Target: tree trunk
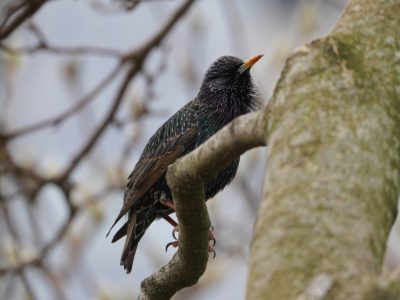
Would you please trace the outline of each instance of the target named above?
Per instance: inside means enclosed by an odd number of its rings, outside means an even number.
[[[352,0],[329,37],[317,40],[299,49],[288,59],[271,101],[267,141],[267,171],[264,184],[263,197],[253,239],[247,294],[248,299],[400,299],[400,276],[396,277],[399,285],[384,282],[379,277],[388,235],[396,216],[400,182],[399,170],[400,162],[400,0]]]

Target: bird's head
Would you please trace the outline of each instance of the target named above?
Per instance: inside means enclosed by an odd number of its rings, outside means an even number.
[[[219,58],[210,66],[205,75],[199,93],[199,98],[207,102],[218,106],[225,105],[229,105],[237,103],[242,104],[247,104],[250,106],[250,110],[254,110],[252,106],[257,106],[256,92],[250,73],[251,67],[264,55],[257,55],[245,61],[233,56],[223,56]]]

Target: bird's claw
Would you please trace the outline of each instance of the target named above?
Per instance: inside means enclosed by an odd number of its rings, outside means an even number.
[[[179,232],[179,225],[178,225],[176,226],[175,226],[172,232],[172,235],[175,240],[178,240],[177,236],[176,238],[176,233]]]
[[[167,243],[166,248],[165,246],[165,251],[167,252],[169,247],[172,246],[175,248],[179,246],[179,241],[175,241]]]
[[[216,240],[212,232],[214,231],[214,226],[213,228],[212,224],[208,232],[209,241],[213,242],[212,243],[212,247],[210,244],[208,247],[208,252],[213,254],[213,260],[216,256],[216,252],[214,249],[214,248],[216,244]],[[176,240],[167,244],[165,249],[167,253],[169,247],[172,246],[175,248],[179,246],[179,242],[177,237],[176,235],[177,231],[179,234],[179,225],[175,226],[172,232],[172,236]]]
[[[167,253],[169,247],[171,246],[175,248],[179,246],[179,241],[172,241],[174,242],[170,242],[167,244],[165,249]],[[216,256],[216,252],[213,247],[209,245],[208,248],[208,253],[212,253],[212,257],[214,260]]]
[[[213,234],[212,233],[214,230],[214,226],[211,225],[211,226],[208,232],[209,237],[209,241],[212,241],[213,244],[212,247],[215,247],[216,243],[216,240]],[[172,231],[172,237],[176,240],[178,240],[176,233],[179,233],[179,225],[178,225],[174,227]]]
[[[212,226],[211,226],[208,232],[209,237],[209,241],[212,241],[213,245],[212,247],[215,247],[216,243],[216,240],[213,234],[211,233],[214,231],[214,227]]]
[[[213,257],[211,258],[215,259],[216,255],[216,251],[214,250],[212,246],[208,246],[208,253],[213,253]]]

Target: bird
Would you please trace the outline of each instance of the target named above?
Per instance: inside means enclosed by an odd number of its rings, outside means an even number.
[[[216,59],[206,71],[197,96],[174,114],[157,130],[149,140],[128,179],[124,194],[122,207],[107,235],[108,236],[115,225],[127,214],[127,219],[115,234],[111,242],[113,243],[126,236],[121,256],[120,263],[127,273],[131,272],[134,258],[139,242],[152,222],[162,217],[177,229],[178,224],[168,215],[174,212],[174,204],[171,192],[167,184],[165,176],[169,165],[179,158],[197,148],[219,130],[238,116],[260,109],[261,103],[259,94],[250,74],[250,68],[264,55],[257,55],[245,61],[233,56],[226,55]],[[206,201],[213,197],[233,180],[238,168],[240,157],[237,157],[213,179],[205,184],[204,188]],[[209,239],[215,240],[211,234]]]

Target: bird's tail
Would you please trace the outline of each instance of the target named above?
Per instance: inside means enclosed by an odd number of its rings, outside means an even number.
[[[133,211],[131,211],[127,221],[118,231],[113,238],[112,242],[114,242],[126,235],[126,238],[122,253],[121,258],[120,264],[123,266],[127,273],[130,273],[132,268],[134,258],[138,244],[147,229],[154,220],[155,219],[147,214],[141,213],[137,214]]]

